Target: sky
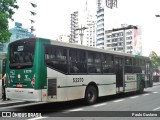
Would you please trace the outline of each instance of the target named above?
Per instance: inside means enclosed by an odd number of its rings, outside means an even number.
[[[142,27],[142,41],[143,55],[148,56],[151,51],[154,50],[159,56],[160,54],[160,16],[159,18],[155,17],[156,14],[160,14],[160,0],[117,0],[118,2],[118,7],[116,10],[116,17],[112,19],[116,25],[120,27],[121,24],[138,25]],[[59,35],[64,34],[70,34],[70,14],[80,9],[84,9],[85,7],[86,0],[56,0],[58,1],[52,0],[35,0],[37,3],[37,8],[36,10],[37,14],[35,20],[36,18],[36,31],[35,33],[37,37],[42,37],[47,38],[54,39],[58,38]],[[30,8],[26,6],[27,1],[30,1],[28,0],[23,0],[23,4],[21,0],[17,0],[19,4],[20,8],[19,10],[15,11],[16,12],[14,16],[15,21],[20,22],[22,22],[24,28],[28,28],[28,27],[30,23],[28,19],[30,14],[29,12]],[[96,6],[97,0],[88,0],[88,8],[93,15],[95,15],[96,11]],[[14,27],[14,22],[10,22],[10,28]]]

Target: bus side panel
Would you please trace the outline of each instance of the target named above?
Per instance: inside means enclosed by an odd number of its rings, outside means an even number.
[[[63,101],[79,99],[84,98],[85,94],[85,91],[88,84],[92,82],[96,83],[98,88],[99,94],[99,96],[111,95],[116,94],[116,76],[114,75],[65,75],[58,72],[54,70],[47,67],[47,73],[48,83],[51,83],[49,84],[47,85],[47,101]],[[49,80],[53,81],[53,85],[51,86],[54,86],[54,84],[55,83],[56,83],[55,87],[54,87],[51,89],[49,85],[52,84]],[[54,93],[50,93],[50,91],[51,91]],[[53,91],[57,92],[55,94]],[[46,99],[42,99],[45,101],[46,101]]]
[[[66,101],[68,100],[67,95],[67,89],[66,85],[67,83],[66,76],[63,74],[56,71],[52,69],[47,67],[47,92],[46,90],[47,94],[46,92],[47,96],[47,101]],[[55,85],[51,87],[51,86],[49,85],[53,83],[48,80],[54,81],[53,80],[55,81],[55,84],[52,85]],[[45,100],[44,97],[43,100]],[[45,93],[45,90],[44,91]]]
[[[125,74],[125,92],[136,91],[137,89],[137,80],[138,82],[137,78],[137,74],[134,74],[129,73]]]
[[[98,88],[99,96],[103,96],[108,95],[116,94],[116,76],[114,75],[68,75],[67,79],[68,83],[68,99],[70,100],[84,98],[85,94],[86,88],[89,84],[89,83],[93,82],[96,83],[96,84]]]
[[[43,89],[46,87],[47,83],[47,72],[46,68],[47,69],[45,64],[44,57],[44,45],[43,45],[44,43],[42,42],[45,42],[40,39],[37,39],[36,48],[35,60],[34,64],[36,64],[33,66],[36,66],[36,73],[35,84],[35,88],[36,90]],[[50,42],[48,41],[46,40],[46,42]]]

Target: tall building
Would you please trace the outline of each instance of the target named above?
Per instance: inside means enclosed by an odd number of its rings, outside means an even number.
[[[78,13],[80,12],[76,11],[72,13],[71,16],[71,30],[70,43],[74,43],[78,41],[78,37],[77,34],[78,36],[78,31],[75,30],[78,29],[78,16],[79,14]]]
[[[10,31],[9,29],[10,33],[12,33],[11,37],[10,38],[10,42],[12,42],[19,39],[26,38],[34,37],[34,36],[30,31],[29,33],[28,29],[22,28],[22,23],[15,22],[15,27],[10,29]]]
[[[141,31],[141,27],[137,26],[134,26],[130,25],[126,27],[117,28],[117,29],[106,30],[105,33],[106,44],[104,48],[104,49],[123,52],[134,54],[137,55],[142,55],[142,48]]]
[[[114,27],[118,27],[114,25],[116,25],[116,14],[117,0],[97,0],[97,22],[96,37],[96,45],[99,49],[100,48],[104,49],[106,44],[105,37],[105,31],[113,28]]]
[[[11,34],[12,32],[11,38],[10,36],[10,41],[8,42],[13,42],[13,41],[25,38],[35,37],[34,36],[30,31],[29,33],[28,29],[22,28],[22,23],[15,22],[15,27],[10,29],[11,30],[9,30]],[[4,44],[0,44],[0,52],[6,52],[7,51],[8,43],[2,43]]]
[[[72,43],[79,44],[87,46],[94,47],[96,46],[96,39],[95,35],[96,31],[96,23],[94,17],[90,14],[88,10],[84,9],[86,10],[78,11],[76,11],[71,14],[71,29],[70,42]]]

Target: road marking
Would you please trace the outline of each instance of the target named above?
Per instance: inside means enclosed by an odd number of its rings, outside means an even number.
[[[138,96],[134,96],[129,98],[131,98],[132,99],[140,97]]]
[[[108,103],[101,103],[103,104],[99,104],[93,105],[93,107],[97,107],[106,105]]]
[[[160,109],[160,107],[156,108],[152,110],[155,111],[159,109]]]
[[[147,96],[151,94],[145,94],[141,96]]]
[[[159,92],[151,92],[155,94]]]
[[[29,120],[35,120],[47,118],[48,117],[35,117],[37,118],[26,119]]]
[[[120,102],[126,100],[124,99],[119,99],[121,100],[112,101],[115,102]]]
[[[76,111],[80,111],[84,109],[81,108],[76,109],[68,110],[68,111],[72,112]]]
[[[77,108],[79,109],[73,109],[61,112],[64,113],[68,113],[76,111],[82,111],[84,109],[81,108]]]

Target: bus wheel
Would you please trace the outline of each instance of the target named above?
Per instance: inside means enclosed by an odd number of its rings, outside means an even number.
[[[144,92],[144,82],[141,82],[139,88],[138,93],[141,94]]]
[[[87,104],[91,104],[90,105],[95,103],[97,99],[98,95],[97,90],[94,86],[88,86],[85,93],[85,101]]]

